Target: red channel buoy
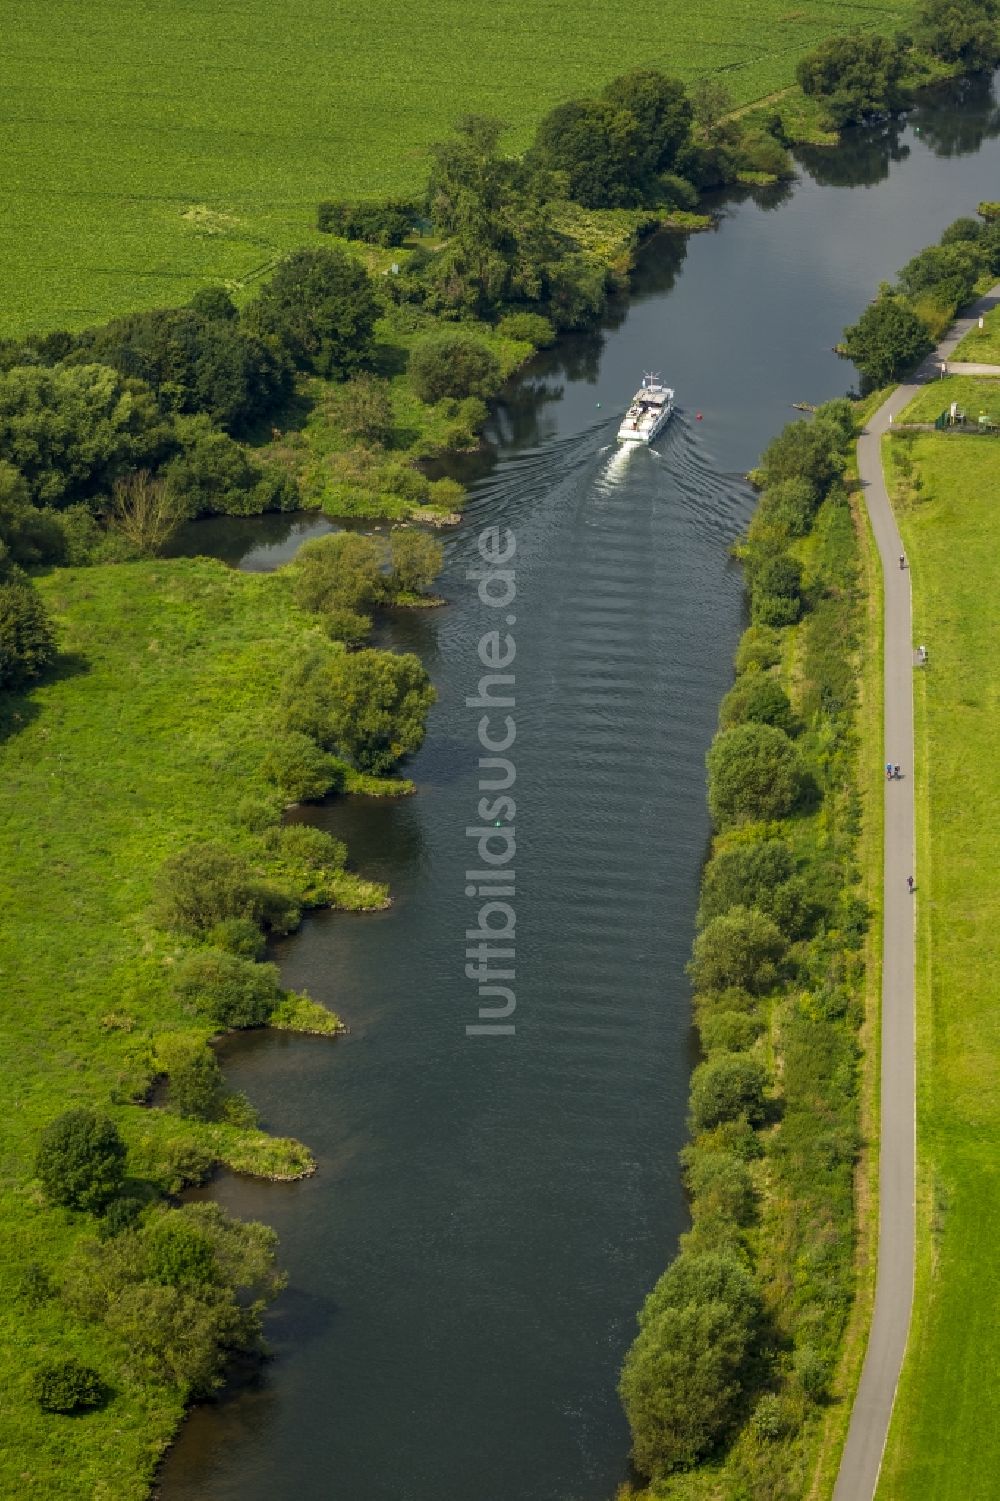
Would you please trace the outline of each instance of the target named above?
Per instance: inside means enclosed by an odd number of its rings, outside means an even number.
[[[699,421],[703,420],[702,414],[700,411],[696,413],[696,420]]]

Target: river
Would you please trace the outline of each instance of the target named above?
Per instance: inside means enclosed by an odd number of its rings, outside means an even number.
[[[319,913],[275,950],[287,985],[306,988],[345,1015],[352,1035],[337,1042],[249,1033],[225,1046],[228,1079],[249,1094],[268,1128],[308,1141],[320,1164],[316,1177],[283,1187],[226,1176],[211,1186],[220,1203],[277,1227],[291,1284],[266,1320],[274,1358],[257,1381],[192,1414],[161,1475],[164,1501],[608,1501],[627,1471],[627,1434],[614,1389],[640,1301],[670,1259],[686,1220],[678,1167],[693,1051],[685,970],[708,831],[703,763],[743,619],[741,577],[728,552],[753,508],[743,474],[791,414],[790,404],[842,395],[853,373],[830,350],[885,277],[981,199],[997,197],[1000,122],[986,87],[947,92],[899,125],[857,135],[840,153],[808,153],[794,185],[726,204],[717,232],[658,239],[644,251],[632,294],[599,334],[566,340],[513,383],[490,428],[490,451],[465,465],[473,487],[464,523],[447,541],[446,608],[399,617],[380,642],[420,653],[439,691],[425,747],[410,768],[419,792],[403,802],[338,801],[300,815],[346,839],[355,866],[392,884],[393,909],[370,917]],[[477,641],[496,624],[468,577],[482,527],[509,527],[516,540],[516,684],[517,908],[515,1036],[468,1037],[478,1006],[463,954],[478,903],[464,896],[477,794]],[[198,544],[246,567],[275,567],[322,521],[276,517],[212,524]],[[612,440],[622,408],[646,368],[678,387],[679,410],[653,450],[622,454]]]

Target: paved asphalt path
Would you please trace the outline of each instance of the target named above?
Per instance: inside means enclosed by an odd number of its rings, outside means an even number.
[[[915,1008],[914,976],[915,896],[908,893],[907,878],[915,871],[913,766],[914,760],[912,680],[914,669],[909,569],[898,566],[903,547],[886,491],[881,461],[881,437],[923,384],[939,377],[942,364],[981,314],[1000,302],[1000,283],[957,322],[909,383],[896,389],[870,420],[857,445],[860,478],[883,570],[885,602],[884,639],[884,749],[881,772],[885,785],[883,960],[881,1031],[881,1110],[879,1234],[875,1302],[866,1355],[834,1493],[834,1501],[871,1501],[876,1488],[909,1328],[913,1297],[915,1180]],[[902,780],[885,779],[884,762],[900,765]],[[929,670],[933,670],[934,646],[928,645]]]

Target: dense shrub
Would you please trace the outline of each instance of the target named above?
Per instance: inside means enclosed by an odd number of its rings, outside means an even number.
[[[66,1272],[64,1295],[69,1308],[78,1316],[103,1323],[126,1354],[126,1372],[131,1378],[171,1385],[182,1398],[206,1395],[219,1385],[226,1363],[234,1353],[259,1349],[262,1304],[283,1284],[274,1267],[275,1233],[262,1225],[233,1220],[214,1204],[202,1203],[164,1210],[142,1225],[102,1243],[88,1240],[77,1245]]]
[[[764,1067],[757,1059],[741,1053],[724,1053],[715,1055],[696,1067],[692,1076],[690,1099],[692,1129],[696,1132],[706,1130],[723,1122],[743,1117],[752,1125],[762,1123],[766,1114],[765,1092],[767,1077]]]
[[[556,332],[550,320],[540,314],[529,312],[512,312],[501,318],[496,330],[502,337],[530,343],[536,348],[544,348],[551,344],[556,336]]]
[[[363,771],[388,773],[403,756],[417,751],[424,740],[427,713],[436,696],[423,666],[415,655],[364,650],[305,665],[305,671],[289,686],[287,699],[289,726],[310,735],[327,749],[344,755]]]
[[[36,1371],[32,1379],[32,1388],[34,1399],[43,1412],[65,1414],[96,1408],[101,1404],[104,1394],[104,1387],[99,1375],[95,1370],[73,1358],[67,1358],[44,1365]]]
[[[427,532],[413,528],[395,529],[390,537],[390,551],[393,584],[396,590],[406,593],[420,593],[428,589],[440,571],[443,563],[443,549],[440,543]]]
[[[388,200],[383,202],[359,202],[355,201],[321,202],[317,210],[317,227],[320,231],[388,248],[401,245],[413,227],[419,212],[415,203],[399,200]]]
[[[761,468],[768,487],[792,480],[806,481],[818,495],[824,493],[842,472],[844,463],[835,435],[829,423],[813,421],[796,421],[789,424],[770,443],[762,455]]]
[[[379,310],[369,275],[363,267],[341,251],[326,249],[296,251],[276,270],[246,314],[250,329],[275,337],[299,367],[331,379],[343,379],[366,364],[372,352],[374,326]]]
[[[702,1045],[707,1054],[718,1051],[733,1052],[748,1051],[763,1030],[763,1025],[757,1018],[744,1012],[715,1010],[699,1018],[698,1026]]]
[[[778,839],[763,839],[729,845],[716,853],[706,866],[703,875],[698,919],[703,923],[723,914],[735,906],[756,907],[767,910],[765,905],[776,887],[787,881],[795,871],[791,850],[785,841]]]
[[[202,1046],[188,1047],[179,1040],[175,1046],[161,1045],[161,1054],[169,1075],[168,1106],[171,1111],[183,1117],[205,1121],[217,1121],[222,1114],[225,1092],[223,1076],[217,1059],[210,1049]]]
[[[755,722],[775,725],[790,733],[794,722],[790,703],[786,694],[776,679],[762,672],[757,672],[740,677],[724,698],[720,707],[719,720],[720,727],[725,729],[744,722]]]
[[[55,635],[49,615],[36,588],[28,578],[15,572],[4,581],[0,581],[0,689],[18,688],[39,677],[56,657]],[[3,580],[2,558],[0,558],[0,580]]]
[[[692,1148],[685,1159],[686,1180],[692,1199],[700,1214],[715,1215],[731,1220],[739,1226],[746,1226],[753,1220],[756,1198],[750,1173],[746,1164],[738,1155],[723,1151],[708,1151]]]
[[[342,765],[306,735],[293,731],[287,731],[273,740],[261,768],[263,775],[275,783],[289,801],[298,802],[316,800],[341,787],[344,777]]]
[[[389,383],[367,372],[359,372],[329,394],[328,399],[330,414],[335,424],[354,442],[366,445],[386,446],[392,441],[395,419]]]
[[[157,917],[163,926],[193,933],[207,933],[220,923],[236,920],[272,928],[277,932],[287,932],[298,922],[299,912],[289,897],[256,876],[241,856],[216,843],[208,841],[188,846],[164,862],[157,878]]]
[[[425,402],[434,403],[444,398],[487,397],[495,393],[500,383],[500,369],[498,360],[489,347],[473,334],[458,330],[429,335],[418,343],[411,354],[408,368],[411,381],[418,396]]]
[[[194,1005],[219,1028],[244,1028],[265,1025],[281,994],[276,966],[254,963],[225,951],[204,949],[186,955],[178,962],[173,975],[173,989],[182,1000]]]
[[[108,1118],[85,1108],[76,1108],[59,1115],[43,1131],[36,1156],[35,1171],[50,1202],[70,1208],[98,1213],[119,1193],[124,1179],[125,1145],[115,1125]]]
[[[742,635],[734,660],[735,669],[738,674],[766,670],[778,664],[781,658],[781,639],[776,629],[762,625],[753,625]]]
[[[722,732],[715,739],[707,757],[709,776],[709,805],[716,823],[722,825],[751,820],[766,820],[784,817],[794,809],[804,788],[804,769],[795,747],[784,732],[771,725],[744,724]]]
[[[917,364],[933,347],[932,340],[924,324],[904,299],[888,294],[879,297],[866,308],[856,323],[844,329],[843,346],[844,355],[852,360],[867,383],[874,387],[888,384]]]
[[[818,490],[804,478],[793,478],[769,486],[760,497],[756,515],[762,516],[768,523],[794,537],[805,536],[815,515],[820,499]]]
[[[387,596],[388,582],[383,571],[385,547],[379,539],[344,530],[307,541],[299,550],[292,567],[293,585],[296,602],[306,609],[316,611],[346,610],[359,614],[367,614]]]
[[[738,906],[710,919],[695,939],[689,970],[697,990],[714,991],[736,986],[754,993],[766,992],[775,985],[778,975],[777,966],[785,952],[786,942],[776,924],[763,913],[753,908]]]
[[[802,606],[802,570],[799,561],[787,554],[777,553],[758,561],[751,556],[751,606],[754,623],[778,628],[792,624],[799,618]]]

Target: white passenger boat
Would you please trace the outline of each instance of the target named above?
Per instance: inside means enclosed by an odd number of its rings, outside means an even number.
[[[618,431],[618,441],[650,443],[667,423],[674,407],[674,389],[662,385],[659,375],[647,374],[643,376],[642,385],[635,395]]]

